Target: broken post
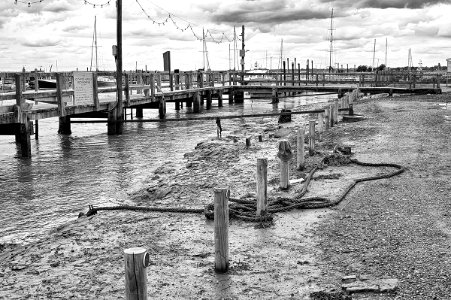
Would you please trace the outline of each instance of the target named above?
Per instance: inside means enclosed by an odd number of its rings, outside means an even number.
[[[325,130],[329,130],[330,126],[330,108],[325,108],[324,119],[325,117]]]
[[[334,102],[334,123],[337,124],[338,124],[338,107],[339,107],[338,103],[338,99],[335,99]]]
[[[304,149],[305,131],[304,127],[302,126],[297,132],[297,166],[296,166],[298,170],[303,170],[305,165]]]
[[[280,181],[279,185],[281,189],[287,189],[289,185],[289,163],[292,157],[292,154],[291,147],[288,141],[284,140],[279,142],[279,151],[277,155],[279,157],[280,161]]]
[[[228,189],[214,189],[214,228],[215,250],[215,271],[220,273],[224,273],[228,271],[229,263],[228,233],[229,219],[229,212],[228,201],[230,193]]]
[[[310,120],[309,123],[309,155],[312,156],[315,154],[315,125],[316,121],[314,120]]]
[[[147,276],[146,269],[149,264],[149,255],[144,248],[137,247],[135,248],[129,248],[124,250],[125,270],[125,292],[127,300],[143,300],[147,299]]]
[[[257,159],[257,208],[256,215],[258,216],[266,215],[267,205],[267,159],[262,158],[258,158],[260,159]]]
[[[247,137],[246,140],[246,148],[249,148],[251,145],[251,137]]]
[[[321,141],[321,135],[323,131],[324,114],[324,112],[318,114],[318,140]]]

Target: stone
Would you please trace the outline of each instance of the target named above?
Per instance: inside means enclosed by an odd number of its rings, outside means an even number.
[[[357,276],[355,275],[350,275],[342,277],[342,282],[346,284],[349,283],[355,282],[357,280]]]
[[[397,279],[382,279],[377,281],[379,281],[379,291],[382,292],[392,292],[397,290],[399,284],[399,280]]]

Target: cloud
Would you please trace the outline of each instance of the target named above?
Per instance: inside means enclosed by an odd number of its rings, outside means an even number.
[[[445,4],[449,3],[449,0],[406,0],[356,0],[320,0],[320,2],[325,3],[332,3],[334,6],[342,8],[348,8],[352,7],[357,8],[372,8],[385,9],[389,8],[406,9],[420,9],[425,7],[432,6],[438,4]]]
[[[59,45],[62,42],[59,40],[48,38],[38,38],[36,39],[27,39],[21,43],[23,46],[28,47],[51,47]]]

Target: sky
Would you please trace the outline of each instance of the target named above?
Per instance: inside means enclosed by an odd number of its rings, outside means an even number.
[[[243,24],[246,50],[245,69],[259,67],[278,68],[281,55],[291,63],[295,60],[304,67],[308,58],[315,68],[327,68],[329,64],[331,25],[331,12],[333,8],[333,40],[332,63],[352,67],[362,65],[375,65],[385,64],[389,67],[407,66],[409,50],[411,51],[413,66],[423,66],[446,65],[446,59],[451,57],[451,0],[379,0],[144,0],[123,0],[123,70],[145,69],[163,70],[163,53],[170,50],[172,69],[195,70],[204,67],[204,61],[213,70],[226,70],[239,64],[238,53],[234,56],[234,28],[239,39]],[[0,71],[12,71],[41,69],[47,71],[61,71],[86,70],[96,63],[93,48],[94,19],[97,19],[97,60],[99,70],[115,70],[115,62],[112,52],[112,45],[116,44],[116,0],[30,0],[30,6],[26,1],[0,0]],[[203,31],[205,36],[208,59],[203,56]],[[237,48],[241,48],[241,40],[236,40]]]

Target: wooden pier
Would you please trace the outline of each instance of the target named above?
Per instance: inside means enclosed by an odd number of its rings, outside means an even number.
[[[206,110],[211,108],[213,99],[217,100],[218,107],[222,106],[226,94],[229,103],[244,103],[244,93],[264,93],[269,95],[273,103],[278,102],[280,97],[296,95],[305,91],[335,93],[340,97],[359,86],[359,90],[364,94],[395,93],[425,94],[442,92],[437,81],[432,87],[398,87],[384,83],[379,77],[379,84],[364,85],[365,76],[359,75],[358,80],[353,81],[334,78],[329,74],[304,74],[292,72],[291,77],[281,72],[271,75],[275,80],[271,82],[254,80],[241,81],[241,73],[232,71],[199,71],[181,72],[177,70],[173,72],[124,72],[122,82],[123,96],[118,97],[114,79],[116,72],[86,72],[52,73],[43,74],[38,72],[1,74],[2,78],[14,78],[15,90],[0,93],[0,135],[15,135],[20,147],[22,157],[31,157],[30,136],[34,131],[36,139],[38,138],[38,121],[46,118],[59,117],[59,134],[71,134],[71,118],[105,118],[108,125],[108,134],[118,134],[122,132],[117,125],[125,122],[123,109],[136,109],[136,118],[143,118],[143,109],[159,109],[159,119],[165,120],[167,103],[174,103],[176,110],[183,109],[183,105],[190,107],[194,113],[198,113],[204,105]],[[44,77],[53,79],[56,87],[48,89],[39,89],[39,83]],[[101,78],[110,80],[110,86],[102,86],[108,81],[100,81]],[[34,89],[26,89],[26,82],[34,86]],[[122,98],[121,104],[118,103],[118,98]]]

